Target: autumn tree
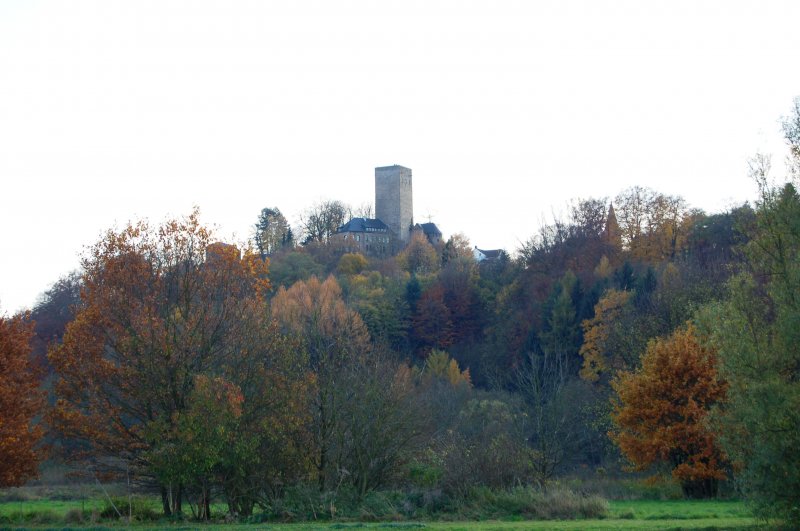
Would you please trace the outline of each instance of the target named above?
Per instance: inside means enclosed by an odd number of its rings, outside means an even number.
[[[455,233],[446,242],[442,250],[442,263],[445,264],[451,260],[458,258],[474,260],[473,250],[470,242],[466,235],[462,233]]]
[[[342,420],[342,428],[337,435],[333,446],[340,472],[362,496],[371,490],[385,486],[404,472],[404,467],[424,442],[426,413],[422,408],[423,403],[414,385],[413,374],[407,365],[394,362],[390,353],[384,349],[373,348],[360,363],[347,365],[339,376],[345,392],[339,415]]]
[[[707,275],[722,276],[727,272],[729,264],[742,261],[742,255],[736,251],[747,242],[749,232],[754,223],[756,213],[748,203],[738,206],[725,212],[698,217],[694,222],[687,237],[687,254]]]
[[[286,219],[277,207],[262,209],[258,219],[253,229],[253,243],[260,254],[263,258],[272,254],[283,247],[293,245],[291,230]]]
[[[286,333],[294,334],[302,341],[308,357],[308,369],[313,379],[313,396],[311,426],[314,448],[313,461],[317,471],[319,485],[322,490],[337,480],[338,469],[334,450],[337,437],[341,435],[343,428],[341,415],[345,400],[346,386],[342,380],[348,366],[358,362],[370,349],[370,338],[366,327],[358,314],[347,307],[342,297],[341,287],[332,275],[322,282],[316,277],[296,283],[287,289],[280,288],[271,302],[271,314]]]
[[[246,351],[257,350],[264,339],[252,331],[261,329],[259,322],[265,314],[264,298],[270,285],[266,276],[268,264],[252,253],[241,254],[235,246],[213,243],[211,232],[201,225],[196,210],[187,217],[168,221],[156,228],[143,221],[107,232],[83,257],[82,302],[74,321],[68,325],[63,342],[51,351],[48,358],[57,374],[55,389],[57,400],[49,420],[65,437],[82,443],[70,457],[88,464],[89,469],[112,472],[128,469],[138,477],[158,479],[161,473],[152,457],[188,409],[198,375],[221,376],[226,365]],[[184,484],[159,482],[165,514],[181,513]]]
[[[612,327],[621,314],[630,296],[630,292],[610,289],[606,292],[594,308],[594,317],[582,322],[584,340],[579,352],[583,359],[580,375],[585,381],[596,382],[603,376],[608,376],[610,371],[627,368],[625,361],[620,359],[608,350],[607,344]]]
[[[32,341],[32,355],[40,362],[46,365],[47,361],[46,357],[48,346],[52,343],[61,341],[67,324],[73,319],[74,313],[80,302],[81,277],[79,272],[75,271],[61,277],[39,296],[31,312],[31,320],[35,321],[34,334]]]
[[[423,292],[416,305],[416,310],[412,318],[412,327],[414,340],[421,352],[426,352],[432,348],[445,349],[453,344],[454,336],[453,324],[450,310],[444,301],[444,290],[441,285],[435,284]]]
[[[359,315],[345,304],[340,286],[333,276],[322,281],[313,276],[307,281],[297,283],[288,289],[279,289],[272,302],[272,314],[283,329],[299,338],[307,353],[306,369],[312,381],[309,387],[312,461],[316,469],[320,490],[331,487],[342,481],[350,482],[361,494],[384,484],[395,471],[408,447],[417,436],[414,397],[408,375],[395,364],[384,350],[372,345],[367,328]]]
[[[484,315],[484,305],[478,285],[479,277],[478,266],[473,257],[462,257],[453,257],[447,262],[439,273],[437,283],[443,290],[444,301],[448,309],[453,327],[453,343],[467,342],[475,339],[479,336]]]
[[[724,401],[727,385],[718,375],[716,352],[700,344],[694,327],[690,324],[666,338],[651,341],[642,359],[642,367],[634,372],[621,372],[611,384],[618,396],[612,416],[616,429],[611,436],[636,469],[645,470],[657,463],[667,463],[672,470],[673,477],[680,482],[685,495],[689,497],[710,497],[716,494],[719,481],[725,479],[726,457],[706,422],[710,410],[714,405]]]
[[[679,251],[685,247],[687,237],[693,221],[697,216],[697,212],[691,211],[682,197],[662,194],[648,188],[635,186],[620,193],[614,201],[617,206],[616,215],[619,222],[623,244],[634,259],[653,262],[676,257]]]
[[[337,200],[327,200],[316,203],[304,211],[300,217],[300,223],[302,227],[304,235],[303,244],[315,243],[327,243],[329,239],[351,216],[351,210],[349,206],[342,202]]]
[[[525,269],[520,276],[520,287],[527,289],[531,307],[525,312],[534,324],[542,319],[541,311],[555,284],[570,270],[576,277],[581,285],[591,286],[595,279],[595,269],[604,256],[612,263],[616,263],[617,250],[605,234],[606,218],[606,200],[587,199],[578,201],[572,205],[567,218],[556,217],[552,223],[541,226],[538,232],[524,244],[520,252]],[[587,316],[579,309],[580,319]],[[596,302],[596,298],[590,302],[591,306]]]
[[[41,368],[31,362],[30,355],[34,324],[29,320],[27,315],[21,314],[10,318],[0,315],[0,487],[19,486],[38,475],[38,465],[43,455],[38,445],[43,435],[43,429],[33,420],[41,413],[44,403],[44,397],[39,388],[42,373]]]
[[[213,477],[222,459],[226,447],[235,444],[236,426],[242,414],[243,397],[240,388],[220,377],[212,378],[198,373],[194,378],[193,387],[187,399],[186,408],[171,419],[160,418],[147,424],[144,436],[151,442],[150,447],[143,455],[150,463],[159,480],[164,484],[183,485],[187,492],[197,494],[192,501],[192,507],[196,517],[205,520],[210,519],[211,489],[215,482]]]
[[[397,260],[401,267],[413,275],[416,274],[428,274],[437,271],[439,267],[439,256],[436,250],[430,243],[425,235],[420,231],[412,232],[410,240],[403,251],[397,256]]]
[[[376,271],[372,271],[348,277],[341,280],[346,289],[348,303],[359,312],[369,331],[371,338],[375,341],[384,343],[397,350],[407,349],[410,314],[409,304],[406,299],[405,283],[403,278],[395,278],[384,275]]]
[[[324,268],[315,258],[304,249],[298,250],[280,254],[270,259],[270,276],[271,284],[275,287],[282,286],[287,288],[296,282],[301,280],[305,281],[312,276],[318,276],[323,274]]]
[[[445,351],[435,349],[430,352],[425,361],[423,368],[423,374],[428,376],[437,377],[448,382],[453,386],[457,386],[461,385],[471,387],[471,380],[468,367],[462,371],[458,363],[455,359],[450,358],[449,354]]]
[[[337,266],[337,270],[340,274],[347,275],[354,275],[359,273],[367,267],[368,261],[361,253],[346,253],[341,257]]]

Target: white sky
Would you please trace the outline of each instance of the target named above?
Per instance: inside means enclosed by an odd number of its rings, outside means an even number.
[[[479,247],[514,249],[571,198],[612,196],[634,183],[684,197],[693,205],[713,212],[754,196],[745,160],[757,151],[775,153],[778,167],[784,153],[778,122],[800,90],[800,3],[796,1],[484,1],[208,1],[130,0],[62,1],[0,0],[0,313],[27,307],[59,276],[77,267],[82,247],[95,242],[102,230],[144,215],[155,222],[200,206],[205,222],[217,225],[222,236],[245,239],[262,206],[278,206],[292,222],[303,208],[320,199],[339,199],[356,205],[373,200],[374,167],[397,163],[414,169],[415,220],[433,218],[446,235],[462,231]]]

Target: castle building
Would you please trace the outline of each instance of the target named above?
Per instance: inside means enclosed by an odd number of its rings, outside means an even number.
[[[413,221],[412,169],[397,165],[388,166],[375,168],[375,212],[376,218],[384,222],[403,244],[409,242]]]
[[[428,222],[429,223],[415,224],[412,229],[412,233],[418,231],[422,233],[434,247],[440,247],[443,243],[443,237],[442,233],[434,223]]]
[[[384,257],[396,254],[410,241],[412,231],[421,231],[433,245],[441,245],[442,233],[434,223],[413,225],[412,169],[396,165],[375,168],[375,209],[376,219],[362,218],[354,218],[339,228],[331,240],[346,252],[357,252],[373,256]]]
[[[359,218],[354,218],[338,229],[332,240],[338,243],[344,252],[359,253],[372,256],[385,257],[393,254],[396,244],[394,235],[390,231],[386,224],[379,219]]]

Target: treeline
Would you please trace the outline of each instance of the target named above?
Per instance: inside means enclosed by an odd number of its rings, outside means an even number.
[[[360,495],[383,488],[423,488],[464,495],[477,486],[543,485],[556,476],[579,470],[666,470],[691,498],[714,496],[725,481],[756,501],[763,514],[797,518],[800,413],[800,199],[793,184],[771,184],[768,160],[761,157],[751,167],[760,194],[754,202],[714,215],[692,209],[683,199],[636,186],[611,198],[577,200],[565,216],[545,226],[515,253],[477,263],[464,234],[435,245],[418,233],[396,257],[377,259],[342,251],[329,236],[351,211],[340,202],[319,203],[304,214],[301,245],[277,207],[264,209],[256,222],[251,250],[218,243],[194,214],[153,228],[142,221],[106,234],[85,254],[80,275],[66,277],[50,289],[28,317],[1,320],[3,357],[17,360],[14,379],[3,376],[0,392],[4,415],[16,412],[0,443],[8,468],[2,484],[19,484],[35,473],[36,442],[46,424],[60,453],[99,478],[123,475],[161,493],[164,514],[180,513],[185,499],[202,519],[208,517],[212,497],[224,498],[232,514],[248,515],[296,485],[315,484],[321,492],[348,488]],[[52,376],[50,407],[33,391],[23,404],[15,390],[37,381],[36,367],[24,364],[30,344]],[[800,170],[800,99],[785,124],[793,180]],[[6,441],[20,432],[29,436],[12,454]],[[45,421],[30,429],[29,419],[43,410]]]

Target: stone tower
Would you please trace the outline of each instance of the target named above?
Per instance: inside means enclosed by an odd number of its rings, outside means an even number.
[[[375,216],[382,221],[397,235],[398,239],[404,243],[409,241],[411,228],[413,224],[412,179],[412,170],[398,165],[375,168]]]

